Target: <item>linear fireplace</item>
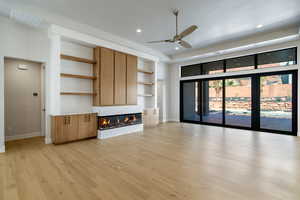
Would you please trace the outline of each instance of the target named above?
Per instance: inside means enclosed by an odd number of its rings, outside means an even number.
[[[98,119],[98,129],[101,130],[105,130],[118,128],[128,126],[140,124],[142,124],[142,114],[140,113],[134,113],[132,114],[123,114],[119,115],[103,116],[99,116]]]

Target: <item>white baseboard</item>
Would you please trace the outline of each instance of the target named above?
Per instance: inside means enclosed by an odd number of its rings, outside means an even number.
[[[123,135],[132,133],[136,132],[140,132],[143,131],[143,124],[136,124],[138,125],[134,125],[123,127],[112,129],[99,131],[98,129],[98,139],[104,139],[113,137]]]
[[[24,139],[28,138],[41,136],[41,132],[32,132],[34,133],[30,133],[19,135],[17,135],[5,136],[5,141],[9,141],[16,140]]]
[[[0,144],[0,153],[4,153],[5,151],[5,143],[1,143],[3,144]]]
[[[168,119],[167,122],[180,122],[180,120],[176,119]]]
[[[52,138],[50,137],[45,137],[45,144],[52,144]]]

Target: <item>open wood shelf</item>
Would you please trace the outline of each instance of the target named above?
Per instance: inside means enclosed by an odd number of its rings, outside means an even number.
[[[155,72],[147,71],[142,69],[138,69],[138,72],[147,74],[151,75]]]
[[[71,74],[61,73],[61,77],[77,78],[82,79],[86,79],[95,80],[98,78],[94,76],[79,75],[73,74]]]
[[[86,96],[95,96],[96,94],[97,93],[92,93],[78,92],[62,92],[59,94],[64,95],[71,95]]]
[[[145,97],[153,97],[155,95],[151,94],[138,94],[138,96]]]
[[[80,62],[90,64],[95,64],[98,63],[94,60],[83,58],[76,57],[67,55],[61,54],[61,59],[74,61],[76,62]]]
[[[155,84],[152,82],[138,82],[138,84],[151,86]]]

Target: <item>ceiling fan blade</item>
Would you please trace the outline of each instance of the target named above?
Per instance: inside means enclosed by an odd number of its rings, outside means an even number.
[[[179,43],[182,47],[187,48],[192,48],[192,47],[188,42],[181,40],[180,39]]]
[[[178,35],[178,38],[181,39],[185,37],[195,31],[198,27],[195,25],[193,25],[191,26],[183,31],[183,32]]]
[[[160,40],[156,41],[150,41],[146,43],[157,43],[170,42],[174,42],[171,40]]]

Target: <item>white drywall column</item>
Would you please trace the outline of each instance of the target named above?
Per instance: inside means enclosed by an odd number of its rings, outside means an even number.
[[[0,152],[5,152],[5,134],[4,117],[4,76],[5,78],[4,71],[4,56],[0,56]]]
[[[46,144],[52,143],[51,138],[51,115],[55,115],[60,114],[61,110],[60,105],[60,65],[61,43],[61,39],[60,35],[49,32],[50,45],[49,56],[49,64],[45,71],[46,71],[46,106],[47,104],[46,113],[47,122],[48,126],[46,128],[46,135],[45,140]]]
[[[180,76],[180,65],[178,64],[174,64],[168,66],[168,91],[168,116],[168,121],[172,121],[179,122],[180,117],[179,108],[180,107],[179,100]]]
[[[157,83],[158,79],[158,65],[159,65],[158,61],[155,61],[154,66],[154,84],[155,82],[154,87],[154,108],[157,108],[158,106],[158,95],[157,97],[158,93],[157,91],[158,87],[158,84],[157,86],[158,82]]]

